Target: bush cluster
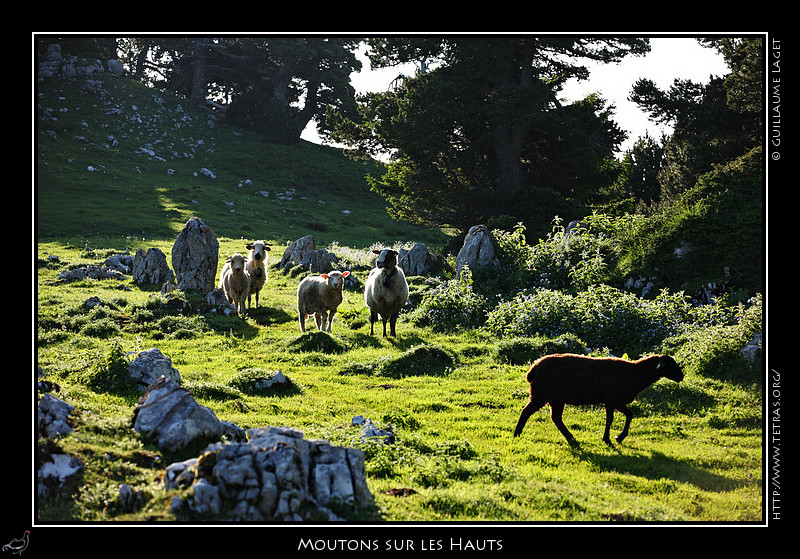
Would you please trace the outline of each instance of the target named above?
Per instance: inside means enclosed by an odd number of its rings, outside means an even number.
[[[657,350],[665,340],[706,328],[725,328],[740,320],[743,306],[736,307],[724,296],[716,304],[697,306],[682,292],[674,292],[664,289],[648,299],[609,284],[618,266],[613,240],[619,236],[619,231],[630,225],[630,217],[617,218],[594,214],[567,231],[556,218],[552,233],[535,245],[526,244],[524,225],[518,224],[512,231],[492,230],[500,266],[484,266],[473,272],[466,268],[460,280],[450,280],[427,290],[408,318],[417,325],[441,332],[456,329],[480,328],[504,340],[517,340],[524,338],[553,340],[572,335],[578,342],[566,345],[572,350],[583,344],[602,352],[638,354]]]
[[[732,313],[718,312],[713,316],[704,307],[694,307],[683,293],[670,293],[665,289],[652,300],[639,298],[635,294],[600,283],[574,295],[563,292],[540,288],[521,292],[512,299],[500,303],[489,313],[485,327],[494,334],[504,338],[525,337],[542,335],[552,338],[572,333],[592,348],[606,348],[619,353],[634,353],[657,347],[666,339],[697,328],[708,326],[709,320],[729,322]]]
[[[703,327],[688,330],[674,337],[665,340],[663,346],[666,351],[673,353],[684,366],[687,373],[709,377],[734,379],[745,384],[760,381],[760,370],[745,362],[740,350],[758,333],[762,331],[763,309],[763,301],[760,294],[743,304],[733,307],[734,313],[733,319],[723,324],[707,324]]]
[[[511,231],[493,230],[492,236],[500,264],[499,272],[484,269],[484,275],[480,276],[481,292],[485,289],[492,293],[509,294],[524,289],[536,287],[575,293],[590,286],[609,281],[616,267],[617,252],[611,233],[620,227],[619,220],[596,213],[582,219],[580,223],[568,230],[563,226],[560,218],[554,218],[552,230],[546,238],[533,245],[527,245],[525,226],[519,222]]]
[[[466,266],[461,275],[460,279],[447,281],[425,292],[420,303],[409,315],[410,320],[419,326],[429,327],[438,332],[462,328],[478,328],[485,322],[489,304],[486,297],[474,291],[471,271]]]

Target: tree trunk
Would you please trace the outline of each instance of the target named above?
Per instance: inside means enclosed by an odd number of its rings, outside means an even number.
[[[206,63],[207,43],[208,39],[204,38],[197,38],[194,43],[192,63],[192,79],[190,101],[191,106],[196,107],[204,107],[206,102],[207,89],[206,76]]]
[[[507,122],[496,124],[492,133],[493,143],[497,165],[497,182],[494,186],[499,193],[510,193],[518,191],[523,185],[523,178],[521,156],[525,130],[506,119]]]
[[[521,107],[517,110],[510,111],[506,109],[500,113],[492,131],[492,139],[497,165],[497,183],[493,186],[501,193],[512,193],[521,189],[523,185],[523,170],[521,157],[525,139],[528,133],[528,122],[524,116],[527,112],[525,107]],[[512,56],[507,57],[504,75],[500,82],[500,89],[513,85],[523,92],[530,92],[534,83],[532,72],[533,50],[529,49],[516,65]],[[526,95],[520,95],[521,103],[525,103]]]
[[[309,82],[307,86],[305,102],[303,108],[296,116],[298,131],[298,137],[302,132],[315,115],[317,111],[317,95],[319,88],[319,84]]]

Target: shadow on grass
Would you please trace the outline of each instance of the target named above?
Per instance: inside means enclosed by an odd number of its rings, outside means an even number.
[[[248,308],[245,315],[261,326],[268,326],[288,323],[293,321],[297,318],[282,309],[264,306]]]
[[[649,453],[643,453],[630,448],[615,446],[616,451],[613,455],[583,450],[579,447],[574,450],[577,457],[594,465],[602,471],[633,475],[654,481],[665,479],[693,485],[705,491],[721,492],[734,490],[738,488],[751,486],[761,482],[757,480],[738,479],[713,473],[687,460],[678,459],[656,451]]]

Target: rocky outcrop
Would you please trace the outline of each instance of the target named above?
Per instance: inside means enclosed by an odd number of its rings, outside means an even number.
[[[208,293],[214,289],[218,263],[219,244],[213,232],[198,217],[192,217],[184,226],[172,247],[172,261],[178,289],[185,291],[193,290]]]
[[[208,407],[198,404],[191,393],[187,389],[180,387],[172,378],[162,377],[150,386],[134,408],[132,422],[133,428],[142,435],[144,439],[158,447],[161,451],[174,452],[181,452],[199,445],[209,444],[220,440],[225,432],[225,426]]]
[[[129,365],[129,373],[137,382],[143,391],[156,382],[163,376],[180,383],[180,375],[178,370],[173,367],[171,359],[163,354],[158,348],[151,348],[140,352],[136,358]]]
[[[248,442],[210,445],[199,457],[170,465],[164,477],[165,489],[189,487],[184,496],[173,499],[172,510],[178,517],[190,519],[210,519],[217,518],[254,521],[317,521],[344,520],[339,514],[347,511],[360,515],[375,504],[366,483],[364,455],[361,450],[335,446],[324,440],[305,440],[301,431],[286,427],[267,427],[248,430]]]
[[[37,78],[41,80],[55,77],[65,79],[79,77],[95,77],[104,74],[105,70],[102,63],[99,59],[87,59],[62,53],[60,44],[50,44],[38,60]],[[116,73],[122,65],[118,61],[109,64],[109,69]]]
[[[397,265],[403,270],[406,276],[419,276],[428,274],[431,270],[432,258],[426,245],[422,243],[415,243],[411,249],[400,249],[398,252],[398,261]]]
[[[285,271],[296,266],[300,266],[303,270],[318,273],[327,273],[333,270],[338,263],[338,258],[332,253],[324,249],[317,249],[314,237],[309,234],[296,240],[289,244],[285,250],[279,263],[279,267]]]
[[[499,262],[495,255],[494,247],[490,237],[490,233],[486,226],[481,224],[471,227],[457,256],[457,278],[460,278],[462,269],[467,266],[471,269],[476,269],[488,265],[495,265]]]
[[[167,264],[166,255],[159,249],[154,247],[146,250],[142,249],[138,249],[133,258],[132,273],[134,282],[138,284],[161,284],[174,281],[174,274]]]
[[[40,400],[37,409],[37,429],[39,434],[47,438],[54,439],[67,435],[72,432],[72,428],[69,423],[71,414],[75,410],[73,406],[49,394],[44,394]]]

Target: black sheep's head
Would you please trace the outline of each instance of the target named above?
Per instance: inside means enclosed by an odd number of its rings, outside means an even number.
[[[684,376],[683,372],[675,360],[669,356],[662,355],[658,357],[658,362],[656,366],[656,370],[661,376],[680,383],[683,380]]]
[[[376,268],[392,268],[396,266],[398,253],[397,251],[390,249],[384,249],[382,250],[373,250],[373,254],[374,253],[378,255],[376,262]]]

